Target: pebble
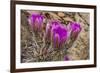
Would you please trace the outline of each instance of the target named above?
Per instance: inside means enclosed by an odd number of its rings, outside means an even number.
[[[58,16],[63,17],[66,15],[62,12],[58,12]]]
[[[73,19],[69,17],[62,18],[66,21],[73,21]]]
[[[56,13],[50,12],[49,13],[53,18],[59,20],[57,19],[61,19]]]

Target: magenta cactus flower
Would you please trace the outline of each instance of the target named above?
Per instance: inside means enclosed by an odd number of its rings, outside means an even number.
[[[71,34],[70,35],[72,39],[76,39],[78,36],[81,30],[81,28],[80,24],[75,22],[71,22],[69,25],[71,26],[69,27],[71,32],[70,31]]]
[[[65,43],[68,39],[69,38],[69,34],[67,28],[67,27],[62,24],[58,24],[60,25],[53,26],[51,31],[52,31],[51,35],[52,41],[54,48],[61,48]]]
[[[36,31],[41,31],[42,29],[43,23],[43,19],[44,17],[42,15],[38,14],[32,14],[28,19],[29,24],[33,31],[38,32]]]
[[[69,61],[70,60],[68,56],[64,56],[64,61]]]
[[[58,21],[54,20],[49,22],[48,22],[46,26],[46,32],[45,37],[46,41],[50,41],[51,39],[51,31],[52,27],[59,25],[61,23]]]

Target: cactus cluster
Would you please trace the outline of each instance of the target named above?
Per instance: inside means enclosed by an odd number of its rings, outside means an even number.
[[[62,23],[59,21],[55,20],[51,20],[47,22],[46,21],[46,25],[44,25],[45,20],[46,20],[44,16],[40,14],[32,14],[32,15],[28,17],[28,21],[29,25],[33,32],[38,33],[40,34],[44,32],[43,39],[45,39],[45,43],[50,43],[54,49],[54,50],[57,49],[55,50],[63,49],[64,46],[67,45],[69,40],[71,39],[75,41],[77,38],[79,34],[82,29],[80,25],[80,23],[74,22],[69,22],[67,25]],[[64,57],[65,60],[69,60],[68,57]],[[45,26],[45,31],[43,31],[43,26]]]

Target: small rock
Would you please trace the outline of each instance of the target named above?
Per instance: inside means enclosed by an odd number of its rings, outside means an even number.
[[[50,12],[48,13],[55,19],[60,20],[58,19],[62,20],[61,19],[56,13]]]
[[[58,16],[63,17],[66,15],[62,12],[58,12]]]
[[[69,17],[62,18],[66,21],[73,21],[73,19]]]
[[[31,16],[33,13],[37,14],[41,14],[40,13],[39,11],[28,10],[30,11],[27,11]]]

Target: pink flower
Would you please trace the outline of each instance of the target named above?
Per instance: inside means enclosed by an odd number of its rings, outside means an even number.
[[[58,21],[55,20],[48,22],[46,26],[46,32],[45,37],[46,41],[49,41],[50,43],[51,37],[51,31],[52,27],[59,25],[61,23]]]
[[[78,36],[82,28],[81,28],[80,24],[75,22],[71,22],[67,27],[68,27],[70,33],[70,37],[73,39],[76,39]]]
[[[32,14],[28,19],[29,24],[33,31],[38,32],[36,31],[41,31],[42,29],[43,23],[43,19],[44,17],[42,15],[38,14]]]
[[[64,61],[69,61],[70,60],[68,56],[66,56],[68,55],[64,56]]]
[[[69,38],[69,34],[66,26],[62,24],[58,24],[60,25],[53,26],[52,29],[52,36],[51,34],[52,41],[54,48],[61,48],[65,43],[68,39]]]

